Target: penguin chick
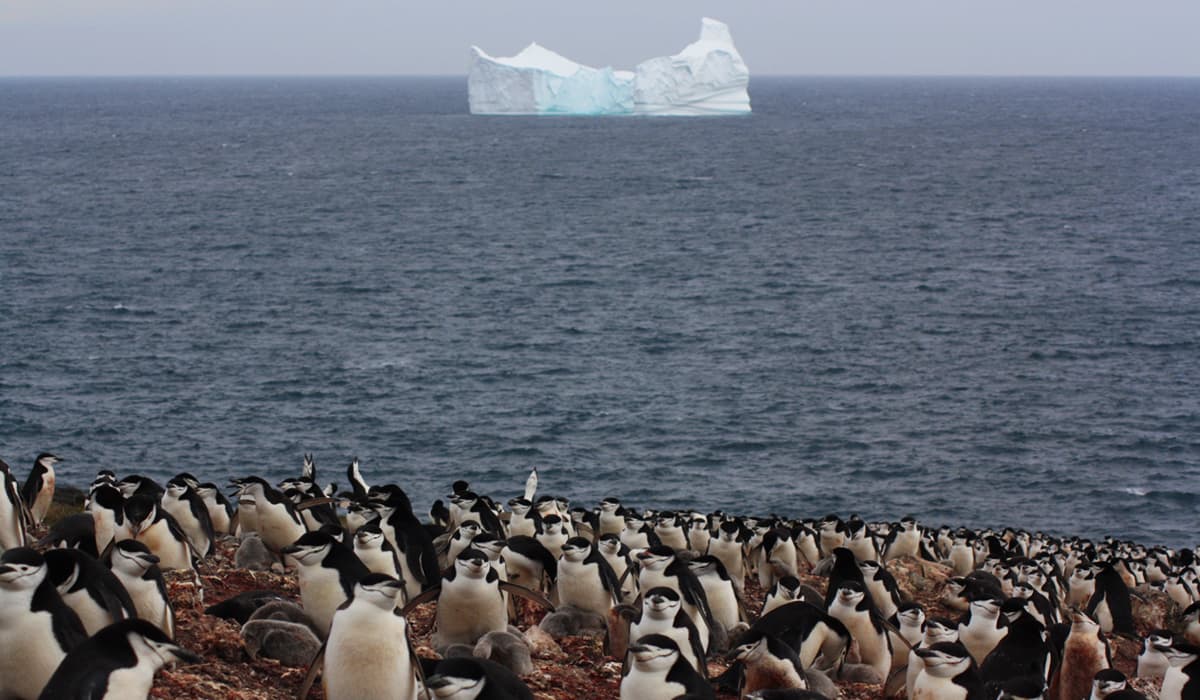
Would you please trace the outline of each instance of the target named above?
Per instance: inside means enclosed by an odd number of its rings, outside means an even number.
[[[256,610],[269,603],[284,599],[280,593],[274,591],[258,590],[252,590],[243,592],[218,603],[209,606],[204,610],[205,614],[225,619],[233,620],[241,624],[245,624]]]
[[[64,659],[39,696],[40,700],[59,700],[67,698],[87,698],[97,700],[143,700],[148,697],[155,673],[166,664],[174,662],[195,663],[202,661],[201,657],[173,643],[169,637],[156,626],[144,620],[128,619],[110,625],[77,647]]]
[[[488,633],[477,642],[473,650],[472,656],[496,662],[520,677],[533,671],[530,645],[522,635],[516,634],[508,630]]]
[[[312,629],[305,625],[281,620],[267,619],[255,619],[248,622],[241,627],[243,645],[252,660],[261,656],[279,661],[283,666],[304,666],[311,662],[322,644]]]

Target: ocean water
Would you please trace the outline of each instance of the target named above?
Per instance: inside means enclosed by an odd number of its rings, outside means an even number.
[[[518,494],[530,466],[540,468],[542,489],[587,505],[614,494],[630,505],[814,516],[829,512],[970,526],[1004,525],[1193,547],[1200,503],[1200,80],[754,79],[750,117],[715,119],[478,118],[467,115],[463,79],[206,79],[0,80],[0,453],[22,479],[39,450],[65,456],[59,479],[83,486],[100,467],[166,477],[183,470],[216,480],[253,472],[278,477],[298,473],[303,452],[315,453],[323,479],[345,483],[344,466],[357,454],[370,482],[400,482],[422,511],[458,477],[501,500]]]

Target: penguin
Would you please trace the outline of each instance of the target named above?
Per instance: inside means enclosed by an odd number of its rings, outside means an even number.
[[[498,573],[492,568],[487,555],[478,549],[468,548],[461,553],[443,578],[440,588],[430,589],[408,603],[406,610],[436,596],[435,620],[431,643],[439,653],[455,644],[473,645],[488,632],[507,630],[508,616],[503,592],[511,592],[534,600],[552,611],[554,607],[542,597],[527,589],[501,581]]]
[[[848,537],[846,526],[836,515],[831,514],[823,517],[818,526],[820,549],[824,557],[830,556],[836,548],[843,547]]]
[[[735,628],[746,616],[731,579],[719,559],[709,554],[697,557],[687,564],[702,585],[714,623],[727,633]]]
[[[16,480],[7,464],[0,459],[0,553],[9,549],[25,546],[26,542],[26,520],[25,513],[26,507]]]
[[[636,577],[628,575],[632,562],[628,548],[623,545],[616,534],[606,534],[600,536],[597,541],[597,549],[612,568],[621,586],[620,595],[621,602],[629,603],[637,596]]]
[[[1144,699],[1145,696],[1128,687],[1127,677],[1121,672],[1115,669],[1106,669],[1100,671],[1095,675],[1089,700],[1104,700],[1111,698],[1118,700],[1132,700],[1131,695],[1137,695]]]
[[[884,563],[903,557],[921,558],[921,532],[916,520],[911,516],[905,516],[899,521],[899,526],[891,530],[884,542],[881,554]]]
[[[924,640],[926,625],[926,618],[923,607],[919,604],[914,602],[907,602],[900,605],[895,617],[897,630],[889,630],[889,635],[893,651],[891,668],[889,672],[889,678],[898,671],[904,668],[910,659],[911,651],[919,647]]]
[[[724,520],[718,527],[716,537],[710,540],[708,553],[721,561],[729,576],[739,597],[743,599],[746,572],[744,558],[744,548],[745,540],[740,525],[734,520]]]
[[[541,527],[535,535],[536,539],[557,559],[561,556],[563,547],[570,536],[565,528],[563,519],[559,515],[551,514],[541,517]]]
[[[244,625],[256,611],[271,603],[286,600],[279,592],[265,590],[250,590],[231,597],[205,608],[204,614],[235,621],[240,625]]]
[[[810,571],[820,563],[821,555],[818,543],[817,534],[812,528],[806,525],[801,525],[793,529],[793,540],[798,554],[808,566]]]
[[[397,558],[391,545],[384,536],[378,521],[372,521],[362,525],[355,533],[353,543],[354,553],[371,572],[383,574],[396,578],[400,576]]]
[[[418,661],[409,640],[407,620],[397,608],[397,601],[404,590],[404,585],[392,576],[372,572],[355,584],[352,597],[334,613],[324,651],[322,680],[326,698],[333,700],[362,700],[382,699],[418,700]]]
[[[437,700],[534,700],[533,694],[520,678],[500,664],[482,658],[466,657],[442,659],[436,665],[434,674],[427,679],[426,686]]]
[[[699,632],[689,616],[681,609],[681,598],[677,592],[667,587],[657,587],[645,592],[642,598],[641,615],[630,624],[629,639],[637,639],[654,634],[658,634],[669,637],[675,641],[682,657],[703,676],[707,677],[704,646],[699,636]]]
[[[646,590],[660,586],[670,587],[680,593],[684,611],[691,617],[699,632],[706,651],[709,643],[709,634],[713,624],[713,619],[703,587],[687,565],[677,559],[676,552],[666,545],[660,545],[640,552],[638,558],[641,565],[639,576],[639,589]]]
[[[144,495],[149,496],[156,502],[161,499],[164,489],[151,478],[136,474],[132,474],[122,478],[116,485],[123,495],[127,498],[137,495]]]
[[[194,551],[186,534],[172,516],[159,508],[158,503],[153,497],[146,495],[134,495],[125,501],[125,516],[128,521],[132,538],[144,543],[159,558],[158,567],[165,570],[176,569],[194,570]]]
[[[64,460],[50,453],[41,453],[37,457],[29,475],[22,489],[22,500],[28,507],[35,525],[41,526],[53,500],[55,489],[55,471],[54,466]]]
[[[527,499],[518,497],[511,499],[508,503],[510,517],[507,526],[507,534],[510,538],[516,536],[534,537],[539,527],[540,521],[540,515],[533,508],[532,503]]]
[[[681,695],[692,693],[694,697],[715,700],[715,695],[710,685],[681,655],[677,644],[671,639],[662,635],[648,635],[638,639],[628,648],[630,659],[620,684],[619,700],[672,700]]]
[[[805,668],[814,667],[824,670],[834,669],[842,663],[852,641],[850,632],[843,623],[815,605],[802,601],[793,601],[777,607],[754,622],[750,629],[779,638],[795,650]]]
[[[236,511],[232,503],[218,488],[214,483],[206,482],[195,487],[195,492],[200,496],[209,515],[215,535],[228,535],[235,533],[236,523]]]
[[[794,577],[798,576],[797,553],[789,531],[781,527],[769,529],[763,536],[759,551],[758,563],[758,576],[760,585],[764,588],[768,588],[773,585],[776,580],[783,577]]]
[[[835,597],[827,612],[830,616],[842,622],[858,646],[860,662],[872,668],[878,675],[880,682],[886,681],[891,667],[892,650],[890,637],[873,606],[864,585],[860,582],[846,579],[842,581]]]
[[[615,497],[606,497],[601,501],[599,508],[597,536],[610,535],[618,535],[625,527],[625,519],[620,500]]]
[[[1007,632],[986,657],[980,667],[980,675],[985,682],[1001,682],[1008,679],[1024,676],[1036,677],[1045,680],[1050,670],[1052,649],[1046,638],[1046,628],[1014,599],[1004,603],[1003,610]]]
[[[157,626],[171,638],[175,637],[175,612],[168,595],[162,572],[158,566],[158,559],[144,543],[133,540],[122,540],[111,547],[105,562],[126,591],[137,612],[137,617],[148,621]]]
[[[291,500],[260,477],[250,476],[241,479],[239,487],[243,493],[250,497],[248,504],[239,498],[239,513],[248,505],[253,509],[254,530],[260,537],[269,550],[278,554],[301,538],[307,531]],[[244,525],[246,519],[241,518]]]
[[[831,551],[829,556],[832,562],[828,575],[825,603],[826,610],[832,605],[845,581],[852,581],[862,585],[864,593],[870,599],[870,592],[865,586],[865,579],[862,571],[859,567],[855,556],[852,551],[844,547],[838,547]]]
[[[36,547],[50,547],[78,549],[94,556],[99,556],[96,547],[96,523],[93,515],[84,512],[69,515],[57,521],[51,526],[47,535],[36,543]]]
[[[96,558],[115,540],[132,538],[133,534],[125,516],[125,498],[115,486],[101,484],[92,490],[91,495],[85,508],[92,516],[95,553]]]
[[[925,627],[925,632],[920,644],[909,651],[905,685],[906,691],[905,697],[911,700],[914,696],[915,681],[924,669],[924,659],[916,652],[922,648],[929,648],[936,644],[944,642],[957,642],[958,635],[957,624],[947,618],[935,617],[927,620]]]
[[[172,516],[186,535],[197,557],[203,558],[212,555],[216,535],[210,515],[202,497],[194,491],[190,483],[182,474],[169,480],[160,502],[161,509]]]
[[[460,523],[451,536],[447,544],[448,548],[446,552],[446,563],[452,562],[456,559],[458,554],[469,546],[474,538],[485,531],[481,524],[475,520],[468,519]]]
[[[1170,631],[1160,629],[1151,631],[1144,637],[1142,648],[1137,658],[1136,678],[1162,679],[1169,665],[1168,659],[1162,649],[1171,645],[1174,637]]]
[[[659,545],[660,541],[653,528],[644,518],[631,511],[627,511],[625,521],[625,527],[619,535],[620,541],[631,550],[645,549]]]
[[[564,545],[557,569],[556,589],[559,604],[594,613],[606,619],[613,606],[620,603],[620,588],[617,577],[612,568],[590,541],[583,537],[572,537]]]
[[[1086,697],[1090,694],[1093,679],[1098,671],[1112,667],[1109,647],[1100,635],[1100,627],[1098,623],[1083,612],[1076,611],[1071,614],[1070,631],[1064,643],[1058,670],[1051,684],[1049,698],[1063,700]]]
[[[156,626],[140,619],[130,619],[114,623],[81,644],[68,654],[49,680],[39,698],[43,700],[58,700],[82,698],[93,700],[145,700],[149,695],[155,673],[169,662],[196,663],[203,661],[201,657],[177,645]]]
[[[793,576],[787,576],[778,579],[764,595],[762,607],[759,612],[760,617],[781,605],[797,600],[803,599],[800,579]]]
[[[535,591],[542,591],[546,580],[553,582],[557,577],[558,560],[552,553],[533,537],[517,535],[509,537],[502,552],[508,581]]]
[[[959,641],[966,647],[978,665],[990,653],[1007,633],[1007,628],[1002,625],[1000,617],[1001,602],[997,599],[989,599],[971,601],[968,615],[959,625]]]
[[[924,668],[915,681],[912,696],[913,700],[984,700],[984,687],[972,656],[962,644],[957,642],[940,642],[929,647],[920,649],[915,652],[923,659]]]
[[[352,550],[327,532],[312,532],[301,536],[290,546],[283,548],[282,553],[291,557],[296,563],[302,606],[305,612],[309,614],[323,638],[328,636],[334,613],[353,594],[354,586],[371,572]]]
[[[746,634],[729,654],[729,659],[741,662],[743,678],[741,691],[742,698],[748,694],[767,689],[801,689],[805,690],[809,688],[807,676],[799,658],[793,649],[778,639],[758,631],[751,631]]]
[[[874,560],[859,560],[858,565],[863,574],[864,582],[871,596],[872,601],[880,615],[886,619],[891,619],[895,616],[902,601],[900,590],[894,576]]]
[[[1120,633],[1132,636],[1136,635],[1133,620],[1129,588],[1112,562],[1100,562],[1095,578],[1095,590],[1086,607],[1086,612],[1099,622],[1101,631],[1107,634]]]
[[[6,550],[0,557],[0,698],[36,698],[69,652],[87,640],[86,633],[77,615],[65,604],[48,578],[48,569],[42,555],[32,548],[17,547]]]
[[[875,561],[879,559],[873,538],[865,522],[853,514],[846,523],[847,539],[843,546],[851,550],[859,561]]]
[[[665,511],[658,514],[654,524],[654,531],[662,545],[668,546],[677,551],[688,550],[687,536],[682,519],[675,512]]]
[[[439,584],[441,576],[432,538],[413,512],[411,502],[405,492],[397,486],[388,485],[372,490],[371,499],[381,516],[380,527],[396,553],[408,599],[413,599],[422,591],[431,589]]]
[[[1200,697],[1200,647],[1184,642],[1176,642],[1168,646],[1159,648],[1167,657],[1169,665],[1161,684],[1159,692],[1159,700],[1194,700]]]
[[[708,527],[708,519],[700,513],[692,513],[687,520],[687,524],[686,533],[690,550],[698,555],[703,555],[707,554],[711,539],[711,533]]]
[[[1181,618],[1180,622],[1183,627],[1183,635],[1188,643],[1193,645],[1200,646],[1200,601],[1187,607],[1181,614]]]
[[[503,527],[498,517],[485,501],[472,491],[464,491],[450,495],[452,520],[459,525],[468,520],[476,520],[480,524],[483,531],[494,533],[503,533]],[[457,519],[453,518],[456,506],[461,513]]]
[[[108,625],[121,620],[137,617],[137,611],[128,593],[114,574],[94,557],[80,550],[70,549],[52,549],[43,554],[48,570],[48,578],[58,591],[64,602],[77,613],[87,635],[91,636]]]

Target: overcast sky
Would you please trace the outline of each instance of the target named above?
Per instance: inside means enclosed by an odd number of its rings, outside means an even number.
[[[674,53],[698,36],[701,15],[726,21],[753,75],[1200,75],[1200,0],[742,0],[735,2],[672,0],[519,1],[413,0],[0,0],[0,75],[334,75],[466,74],[468,47],[475,43],[493,55],[511,55],[533,40],[586,65],[631,68],[644,58]]]

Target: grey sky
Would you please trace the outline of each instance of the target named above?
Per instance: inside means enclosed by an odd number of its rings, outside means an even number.
[[[675,52],[697,37],[701,15],[726,21],[753,75],[1200,75],[1200,0],[824,0],[715,2],[700,0],[599,0],[589,3],[541,0],[519,2],[360,0],[0,0],[0,75],[94,75],[465,74],[468,47],[475,43],[494,55],[511,55],[533,40],[584,64],[631,69],[641,59]]]

